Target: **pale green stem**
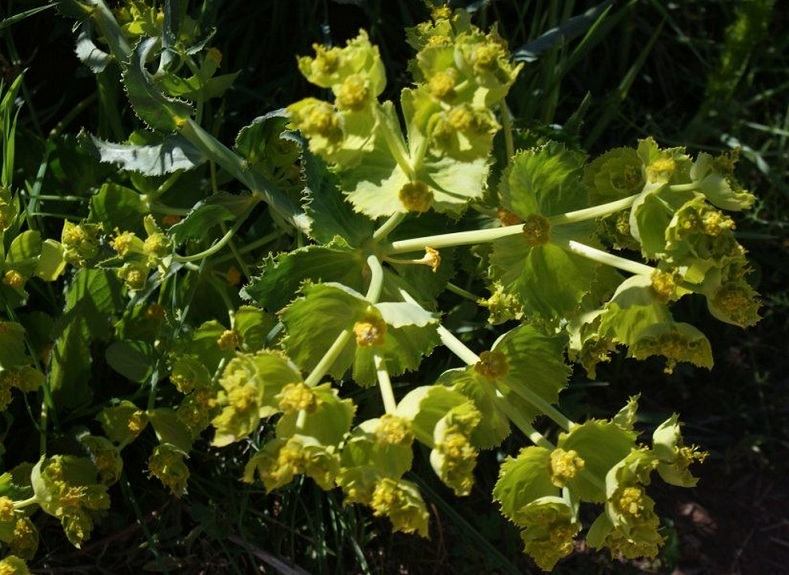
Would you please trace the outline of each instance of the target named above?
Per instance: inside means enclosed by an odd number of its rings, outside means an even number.
[[[384,247],[384,252],[389,255],[425,250],[426,246],[438,249],[462,245],[470,245],[493,241],[511,235],[522,233],[522,223],[504,227],[459,232],[395,241]]]
[[[395,412],[397,405],[394,395],[389,374],[383,356],[378,352],[374,352],[374,362],[381,395],[386,413],[391,414]]]
[[[390,130],[390,125],[381,110],[380,105],[376,103],[373,108],[374,112],[379,123],[379,128],[381,131],[388,149],[398,165],[412,182],[416,180],[416,175],[413,167],[410,161],[408,152],[402,139],[402,135],[398,131],[397,135]]]
[[[350,341],[353,333],[350,328],[340,333],[336,340],[309,374],[305,380],[306,384],[311,387],[318,385],[325,374]]]
[[[538,431],[533,426],[523,414],[518,411],[498,390],[494,390],[493,400],[497,407],[536,445],[552,450],[556,447]]]
[[[494,241],[507,236],[517,234],[522,231],[522,224],[513,225],[495,228],[465,231],[395,241],[384,247],[384,252],[389,255],[423,250],[427,246],[437,249],[462,245],[476,244]],[[590,208],[552,216],[548,220],[554,225],[574,223],[606,216],[630,207],[638,196],[634,195],[625,198]]]
[[[505,101],[501,101],[501,115],[505,141],[505,147],[508,159],[511,160],[515,154],[514,140],[513,136],[512,115],[510,110]]]
[[[650,275],[655,272],[655,268],[650,266],[621,257],[586,245],[573,240],[561,241],[552,241],[552,243],[561,247],[566,250],[589,259],[637,275]]]
[[[240,217],[237,220],[231,229],[226,232],[218,241],[209,248],[199,253],[187,256],[175,255],[173,257],[173,261],[178,262],[188,262],[197,261],[209,257],[224,248],[230,241],[243,224],[251,211],[251,207]]]
[[[383,240],[402,222],[406,215],[405,213],[397,213],[386,220],[373,234],[373,241],[378,242]]]
[[[539,396],[530,390],[523,388],[512,388],[516,393],[551,419],[565,430],[569,430],[573,422],[549,403]],[[474,365],[480,361],[480,357],[470,349],[453,334],[443,326],[439,324],[437,330],[441,339],[442,343],[469,366]],[[407,302],[418,305],[415,299],[404,290],[401,287],[399,291],[401,296]]]
[[[604,204],[584,209],[549,217],[548,220],[552,225],[556,225],[574,223],[604,217],[631,207],[640,194],[636,194],[625,198]]]
[[[524,400],[528,402],[566,431],[569,431],[574,424],[571,420],[547,401],[531,390],[522,386],[516,386],[509,388],[515,393]]]
[[[369,286],[365,298],[372,303],[377,303],[380,297],[383,285],[383,281],[384,277],[383,273],[383,269],[376,255],[369,255],[366,261],[371,273],[370,285]]]
[[[443,344],[467,365],[473,365],[479,362],[479,357],[469,348],[448,330],[443,325],[439,324],[436,329]],[[404,301],[416,305],[420,305],[406,290],[399,288],[399,292]]]
[[[254,250],[282,236],[283,232],[279,230],[276,230],[252,242],[246,244],[237,250],[239,254],[244,254]],[[213,264],[217,264],[234,258],[235,254],[229,254],[213,260]]]
[[[337,359],[351,339],[353,331],[349,328],[342,331],[332,345],[306,378],[305,383],[311,387],[317,385],[334,362]],[[380,297],[383,285],[383,269],[379,261],[375,255],[370,255],[367,259],[367,263],[371,271],[371,277],[370,284],[367,291],[366,299],[372,303],[376,303]]]
[[[695,191],[700,189],[699,182],[692,182],[690,183],[669,185],[669,189],[673,192],[678,192]]]
[[[38,504],[38,500],[36,496],[33,496],[24,500],[14,501],[13,504],[14,509],[22,509],[30,506],[31,505]]]
[[[303,409],[298,412],[296,424],[296,432],[298,433],[304,430],[306,424],[308,419],[307,411]]]
[[[476,303],[483,299],[468,291],[450,282],[449,281],[446,285],[447,290]]]

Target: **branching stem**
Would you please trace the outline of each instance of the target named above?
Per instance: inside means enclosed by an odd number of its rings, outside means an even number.
[[[377,352],[374,355],[374,362],[380,391],[386,413],[391,414],[395,412],[397,405],[394,395],[389,374],[383,356]]]

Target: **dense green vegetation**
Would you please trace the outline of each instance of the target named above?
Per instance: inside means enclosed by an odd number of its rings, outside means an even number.
[[[47,572],[294,573],[570,573],[778,573],[787,560],[786,540],[789,373],[785,341],[789,114],[786,16],[773,1],[481,2],[449,8],[402,1],[2,1],[2,171],[0,175],[0,401],[3,405],[0,490],[1,573]]]

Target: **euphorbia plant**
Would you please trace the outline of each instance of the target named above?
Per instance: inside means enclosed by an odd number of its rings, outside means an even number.
[[[534,443],[504,460],[492,497],[521,531],[526,551],[546,571],[573,549],[573,539],[585,528],[588,543],[631,557],[655,555],[664,539],[646,487],[655,475],[676,486],[695,485],[688,467],[705,453],[683,443],[677,415],[670,417],[644,442],[637,431],[637,396],[608,420],[572,421],[556,406],[576,361],[594,378],[596,366],[621,348],[631,357],[664,356],[668,372],[680,361],[711,368],[711,348],[702,331],[672,317],[672,302],[697,294],[719,320],[744,327],[758,320],[756,295],[745,279],[749,266],[726,211],[748,209],[754,198],[733,180],[734,155],[690,157],[682,148],[662,149],[652,138],[590,158],[574,146],[517,131],[504,99],[524,66],[513,63],[503,37],[475,26],[466,12],[438,5],[429,21],[407,32],[416,55],[410,66],[414,84],[401,90],[399,105],[381,99],[387,75],[376,47],[363,31],[343,47],[322,47],[297,61],[302,75],[324,92],[253,120],[230,150],[201,126],[204,107],[231,85],[235,75],[216,75],[221,57],[186,14],[186,3],[166,1],[161,10],[131,1],[112,12],[102,0],[72,0],[57,4],[81,23],[78,54],[98,73],[116,65],[135,114],[148,126],[120,144],[84,136],[81,143],[105,163],[115,163],[126,171],[97,184],[81,222],[65,221],[59,240],[42,238],[2,172],[3,279],[7,318],[0,325],[0,378],[10,402],[9,388],[40,393],[41,459],[4,474],[0,521],[29,523],[28,512],[36,506],[61,520],[71,542],[80,544],[109,504],[106,488],[119,479],[125,449],[150,425],[157,436],[148,467],[176,497],[188,490],[188,457],[196,439],[207,433],[217,448],[244,441],[255,447],[242,478],[274,490],[305,474],[326,490],[340,488],[347,503],[363,503],[399,530],[427,535],[429,515],[417,485],[409,479],[415,442],[425,447],[437,476],[460,497],[470,493],[479,451],[496,448],[516,429]],[[68,275],[64,315],[52,332],[55,343],[47,363],[38,359],[32,321],[22,321],[29,281],[56,281]],[[486,308],[498,337],[490,348],[475,349],[442,324],[441,294],[448,289]],[[101,433],[73,432],[80,449],[56,454],[45,445],[50,427],[64,434],[55,414],[91,404]],[[106,363],[138,388],[94,403],[89,342],[102,342]],[[459,365],[429,382],[420,366],[439,345],[456,356]],[[360,418],[351,386],[379,389],[376,417]],[[227,316],[194,322],[193,299],[211,293]],[[21,545],[10,522],[0,538],[18,557],[31,558],[36,545]],[[487,286],[489,297],[479,298],[452,282],[466,274]],[[533,427],[537,417],[547,416],[561,431],[551,439]],[[579,508],[590,503],[602,510],[590,525],[581,525]],[[494,160],[493,147],[501,133],[504,160]],[[235,181],[247,190],[233,194],[219,190]]]

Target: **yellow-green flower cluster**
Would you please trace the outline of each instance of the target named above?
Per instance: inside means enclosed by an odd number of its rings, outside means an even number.
[[[90,264],[99,254],[99,235],[101,232],[101,225],[87,223],[75,224],[65,219],[61,235],[61,242],[64,248],[64,259],[71,264],[80,267],[84,267]]]
[[[145,241],[132,232],[116,230],[116,235],[110,242],[110,246],[115,250],[123,262],[117,273],[130,289],[138,291],[144,289],[151,270],[158,267],[163,270],[167,266],[166,259],[172,249],[172,241],[159,227],[151,215],[146,215],[143,222],[147,236]]]
[[[428,522],[429,516],[424,502],[416,486],[405,480],[399,480],[388,478],[382,478],[376,485],[371,498],[370,504],[376,516],[387,516],[391,521],[394,529],[406,533],[417,533],[424,536],[428,535]]]
[[[73,456],[57,455],[50,459],[41,461],[36,467],[41,480],[38,485],[34,482],[37,501],[47,513],[59,519],[70,542],[78,547],[89,536],[94,526],[94,519],[109,508],[110,501],[106,485],[90,481],[89,477],[96,474],[96,468],[90,460]]]
[[[185,462],[186,453],[174,446],[168,443],[164,443],[155,447],[151,455],[148,460],[148,469],[150,474],[156,477],[169,489],[171,493],[177,497],[182,496],[186,491],[187,483],[189,476],[189,470]]]

